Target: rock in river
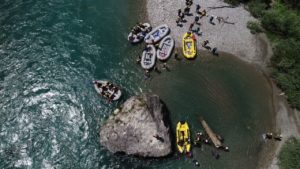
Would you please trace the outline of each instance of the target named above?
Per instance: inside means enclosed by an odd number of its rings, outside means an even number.
[[[131,155],[135,155],[145,157],[162,157],[167,155],[171,153],[172,149],[171,142],[170,130],[168,122],[168,112],[164,104],[162,103],[157,95],[143,94],[144,95],[134,96],[127,100],[121,107],[122,108],[116,110],[112,116],[101,126],[100,135],[100,143],[110,151],[114,153],[118,152],[122,152]]]

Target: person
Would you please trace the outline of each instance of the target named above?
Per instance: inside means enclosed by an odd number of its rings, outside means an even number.
[[[278,141],[281,141],[282,139],[282,135],[280,134],[276,135],[273,137],[273,138]]]
[[[99,89],[100,88],[102,87],[102,84],[96,81],[95,83]]]
[[[136,58],[136,63],[139,64],[140,64],[141,60],[141,56],[138,56],[137,60]]]
[[[185,14],[182,12],[179,17],[181,18],[181,22],[183,22]]]
[[[149,79],[150,77],[150,72],[147,70],[145,70],[144,75],[145,80]]]
[[[157,134],[154,135],[152,136],[161,142],[164,142],[164,139]]]
[[[217,18],[216,19],[218,20],[219,24],[220,22],[224,22],[224,18],[222,17],[217,16]]]
[[[184,14],[188,15],[190,11],[190,7],[186,7],[184,10]]]
[[[119,90],[117,86],[116,88],[115,85],[113,89],[114,93],[118,91]]]
[[[193,33],[192,37],[193,41],[196,41],[197,40],[195,35]]]
[[[169,69],[167,65],[167,63],[163,63],[162,69],[170,70]]]
[[[273,133],[268,132],[267,134],[266,132],[266,138],[268,139],[272,139],[273,137]]]
[[[156,73],[161,73],[161,72],[156,65],[154,68],[154,71],[158,72]]]
[[[218,56],[219,54],[217,52],[217,48],[215,46],[212,50],[212,54]]]
[[[194,31],[198,34],[196,35],[201,35],[200,31],[200,27],[197,27],[196,31]]]
[[[146,44],[144,48],[145,51],[148,51],[150,47]]]
[[[103,91],[107,91],[108,90],[107,86],[103,86],[101,87]]]
[[[146,25],[145,27],[142,23],[138,23],[138,26],[143,29],[147,28],[146,27]]]
[[[180,17],[182,12],[181,9],[178,9],[178,16]]]
[[[198,14],[195,16],[195,20],[194,20],[196,24],[200,24],[199,21],[200,18]]]
[[[200,11],[201,6],[198,4],[196,6],[196,13],[199,13]]]
[[[214,25],[215,23],[213,21],[215,17],[214,15],[211,15],[209,21],[210,23]]]
[[[200,13],[200,19],[205,16],[206,16],[206,10],[205,9],[201,12]]]
[[[200,145],[201,137],[200,133],[196,133],[196,138],[194,142],[194,145]]]
[[[190,6],[188,7],[192,6],[193,2],[193,0],[186,0],[186,6]]]
[[[132,35],[128,37],[128,40],[131,42],[133,42],[134,38],[134,36]]]
[[[220,156],[218,152],[211,150],[213,151],[211,151],[213,156],[217,159],[219,159]]]
[[[198,161],[194,159],[193,162],[195,166],[199,167],[200,165]]]
[[[195,23],[191,23],[189,29],[189,31],[192,31],[194,24]]]
[[[174,57],[176,60],[180,60],[178,54],[178,49],[176,48],[174,53]]]
[[[210,42],[207,40],[204,41],[202,46],[204,47],[208,45],[207,44]]]
[[[153,38],[151,41],[152,46],[153,45],[155,45],[155,42]]]
[[[112,89],[113,85],[111,82],[109,85],[108,83],[108,88],[111,89]]]
[[[176,20],[176,21],[177,26],[181,26],[180,25],[181,18],[179,16]]]

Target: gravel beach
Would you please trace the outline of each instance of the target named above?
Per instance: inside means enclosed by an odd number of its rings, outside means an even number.
[[[185,0],[172,1],[166,0],[147,0],[148,18],[153,27],[163,24],[167,24],[171,29],[171,34],[175,40],[177,47],[181,46],[182,35],[187,31],[191,23],[193,22],[196,15],[196,3],[201,6],[201,10],[206,9],[208,16],[200,19],[201,26],[199,31],[203,34],[197,38],[198,49],[203,49],[200,44],[205,40],[209,40],[209,47],[217,47],[219,51],[230,53],[239,57],[244,61],[261,65],[267,64],[271,51],[269,44],[264,35],[253,35],[247,27],[247,22],[257,20],[251,16],[249,12],[245,10],[243,6],[233,7],[219,0],[194,0],[190,13],[193,13],[193,16],[184,16],[187,21],[182,27],[177,26],[176,22],[178,10],[179,9],[183,10],[185,6]],[[227,21],[234,24],[225,23],[223,22],[219,23],[218,19],[214,19],[215,26],[209,22],[210,15],[222,17]],[[222,8],[213,9],[210,7],[221,7],[226,6]],[[197,29],[198,25],[195,25],[193,29]]]

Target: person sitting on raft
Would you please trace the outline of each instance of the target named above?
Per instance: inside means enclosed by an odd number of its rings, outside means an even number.
[[[96,81],[94,83],[96,84],[98,88],[101,88],[102,86],[102,84]]]
[[[145,29],[147,27],[145,26],[141,23],[136,24],[139,25],[137,26],[143,29]]]

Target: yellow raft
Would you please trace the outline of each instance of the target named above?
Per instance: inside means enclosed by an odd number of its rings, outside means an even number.
[[[188,33],[185,33],[182,40],[183,52],[184,56],[189,59],[191,59],[195,57],[196,55],[197,50],[196,47],[196,40],[194,36],[191,32],[186,32]]]
[[[176,132],[176,141],[177,147],[179,152],[182,153],[184,152],[189,154],[190,152],[191,147],[190,140],[190,133],[188,123],[184,121],[181,121],[177,123]]]

